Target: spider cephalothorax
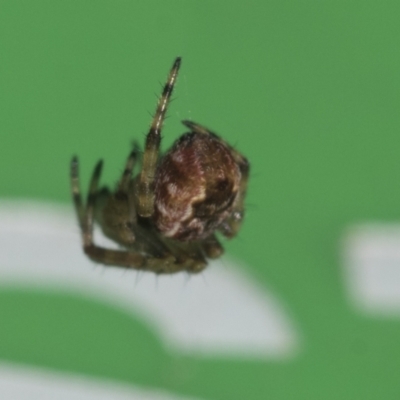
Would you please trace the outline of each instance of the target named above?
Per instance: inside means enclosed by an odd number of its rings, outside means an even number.
[[[218,231],[227,237],[233,237],[239,231],[244,212],[244,201],[250,164],[243,156],[213,132],[191,121],[182,121],[190,131],[181,136],[163,156],[159,156],[161,130],[167,107],[182,59],[176,58],[159,101],[146,141],[139,174],[133,178],[133,172],[139,154],[137,144],[129,156],[123,175],[114,192],[105,187],[98,190],[98,182],[101,174],[102,160],[96,165],[91,182],[86,207],[82,203],[79,186],[78,161],[74,156],[71,165],[71,180],[73,197],[82,234],[84,252],[94,261],[105,264],[152,271],[158,273],[171,273],[180,271],[199,272],[207,265],[207,258],[218,258],[224,251],[214,233]],[[93,244],[93,222],[95,218],[106,235],[124,248],[124,250],[106,249]]]

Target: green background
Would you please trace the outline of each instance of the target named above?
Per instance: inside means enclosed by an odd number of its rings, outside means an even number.
[[[346,298],[339,251],[342,235],[350,224],[368,220],[397,221],[400,216],[400,73],[400,7],[398,1],[167,1],[0,1],[0,197],[23,198],[69,203],[68,164],[72,154],[80,155],[83,182],[87,182],[94,163],[104,156],[106,163],[102,181],[111,184],[117,180],[133,139],[143,142],[162,83],[175,56],[183,56],[182,68],[164,131],[164,149],[184,131],[179,121],[190,118],[215,130],[244,153],[252,164],[246,221],[238,238],[226,244],[227,252],[247,263],[249,270],[265,287],[270,287],[284,299],[304,337],[304,347],[295,359],[288,361],[249,361],[217,359],[178,358],[165,353],[156,339],[140,324],[107,306],[65,294],[5,289],[0,291],[0,320],[9,322],[0,329],[0,358],[170,389],[178,393],[214,399],[398,399],[400,395],[400,322],[394,319],[370,318],[355,311]],[[70,333],[65,335],[65,325],[70,325]],[[125,342],[133,343],[127,353]]]

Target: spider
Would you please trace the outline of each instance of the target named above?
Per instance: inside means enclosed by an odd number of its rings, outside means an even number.
[[[158,274],[185,271],[196,273],[202,271],[207,265],[207,260],[220,257],[224,250],[216,236],[216,230],[228,238],[235,236],[240,229],[244,214],[244,202],[249,172],[249,164],[246,158],[213,132],[197,123],[187,120],[181,121],[190,131],[181,136],[164,155],[160,156],[161,131],[167,108],[177,77],[181,62],[180,56],[174,62],[161,95],[147,136],[142,158],[136,142],[126,162],[124,171],[113,193],[106,187],[98,188],[103,162],[98,161],[91,178],[86,204],[82,202],[79,180],[79,165],[77,156],[72,158],[70,173],[72,195],[81,231],[84,252],[93,261],[107,265],[150,271]],[[121,246],[120,250],[109,249],[96,245],[93,241],[93,229],[94,221],[99,224],[104,234]],[[141,157],[140,171],[134,177],[134,171]]]

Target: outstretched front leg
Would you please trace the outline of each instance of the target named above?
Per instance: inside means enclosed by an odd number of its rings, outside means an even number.
[[[154,181],[158,158],[159,149],[161,140],[161,131],[167,108],[175,84],[181,61],[180,57],[176,58],[165,85],[161,96],[158,102],[157,108],[151,124],[150,129],[147,135],[143,157],[142,168],[139,179],[138,192],[138,214],[142,217],[149,217],[153,214],[154,208]]]

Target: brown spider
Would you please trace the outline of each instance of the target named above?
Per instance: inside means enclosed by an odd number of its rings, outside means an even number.
[[[82,234],[84,252],[94,261],[109,265],[152,271],[156,273],[172,273],[185,270],[192,273],[199,272],[207,266],[206,258],[218,258],[224,251],[214,233],[218,231],[228,238],[235,236],[240,228],[244,213],[244,201],[249,171],[249,163],[242,155],[214,133],[196,123],[186,120],[181,122],[191,131],[182,135],[161,158],[159,154],[163,122],[182,59],[176,58],[164,87],[146,139],[140,172],[136,177],[132,176],[139,154],[137,143],[128,157],[123,174],[114,192],[105,187],[97,189],[102,167],[102,161],[98,161],[92,176],[86,206],[82,204],[79,183],[78,160],[75,156],[71,163],[71,180],[73,200]],[[93,244],[93,222],[95,218],[106,236],[122,246],[124,250],[107,249]]]

